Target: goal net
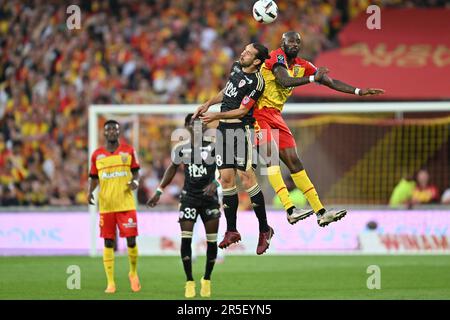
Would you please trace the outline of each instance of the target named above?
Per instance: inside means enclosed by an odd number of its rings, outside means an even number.
[[[402,178],[413,179],[416,172],[422,168],[426,168],[430,174],[431,180],[441,191],[449,187],[450,147],[450,102],[410,102],[406,103],[352,103],[288,104],[282,113],[296,140],[300,158],[324,203],[333,204],[386,205],[395,186]],[[121,122],[121,137],[136,148],[141,164],[141,187],[136,195],[139,203],[144,204],[148,197],[157,187],[164,171],[170,163],[171,137],[174,130],[183,126],[185,116],[196,109],[197,105],[93,105],[89,111],[89,154],[104,143],[102,129],[105,121],[111,118]],[[177,196],[181,190],[184,177],[179,172],[161,201],[166,207],[174,209],[178,203]],[[268,207],[272,204],[274,193],[265,176],[259,176],[259,182],[264,192]],[[93,226],[96,233],[96,208],[91,206]],[[284,166],[283,171],[288,187],[292,184],[288,171]],[[93,245],[96,238],[93,230]],[[217,110],[217,105],[210,110]]]

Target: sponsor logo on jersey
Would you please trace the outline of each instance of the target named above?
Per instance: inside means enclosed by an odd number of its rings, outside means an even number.
[[[229,97],[236,97],[238,93],[237,91],[237,87],[236,89],[231,81],[229,81],[226,86],[224,94]]]
[[[108,172],[103,172],[101,176],[102,179],[108,179],[117,178],[126,177],[128,176],[128,172],[126,171],[115,171],[117,172],[112,172],[106,173]]]
[[[189,172],[190,177],[198,178],[199,177],[203,177],[201,176],[207,175],[207,170],[203,165],[189,164],[188,170]]]

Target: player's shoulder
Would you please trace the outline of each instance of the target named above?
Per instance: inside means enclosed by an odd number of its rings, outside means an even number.
[[[103,146],[101,147],[100,147],[94,150],[94,152],[92,154],[92,158],[97,158],[99,155],[106,154],[106,150]]]
[[[182,140],[173,145],[173,150],[177,151],[175,152],[181,152],[179,151],[191,148],[191,142],[188,138],[187,140]]]
[[[271,60],[272,62],[276,62],[285,63],[286,59],[286,55],[284,51],[280,48],[279,48],[275,50],[274,50],[269,53],[270,58],[268,59]]]
[[[130,145],[125,143],[121,143],[119,146],[118,151],[123,152],[129,152],[131,153],[135,151],[133,146]]]
[[[308,67],[312,67],[316,68],[314,64],[307,60],[300,57],[296,57],[294,62],[299,65]]]
[[[258,71],[254,73],[253,76],[255,80],[254,87],[258,90],[263,90],[263,89],[265,85],[265,81],[263,76],[261,72],[259,71]]]
[[[271,70],[276,64],[286,65],[287,61],[287,58],[285,53],[281,48],[277,48],[279,49],[274,50],[269,53],[269,58],[265,60],[265,63],[263,64],[263,68]]]

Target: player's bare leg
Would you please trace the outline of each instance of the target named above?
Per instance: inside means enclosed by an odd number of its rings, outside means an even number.
[[[203,297],[211,297],[211,274],[213,270],[215,263],[217,255],[217,235],[219,224],[219,218],[204,222],[206,234],[207,241],[206,264],[205,269],[205,273],[201,280],[201,288],[200,295]]]
[[[289,190],[287,188],[282,176],[281,169],[279,163],[279,158],[273,159],[272,155],[278,153],[278,149],[276,143],[271,139],[270,143],[264,143],[259,146],[260,150],[260,154],[264,156],[263,157],[266,163],[267,167],[268,180],[281,202],[286,211],[287,215],[287,219],[290,224],[294,224],[301,220],[305,219],[314,213],[314,211],[309,209],[304,209],[296,208],[289,194]]]
[[[105,293],[115,293],[116,291],[116,287],[114,279],[114,239],[104,239],[104,243],[103,262],[106,275],[107,279],[107,287],[105,291]]]
[[[136,237],[127,237],[128,256],[130,269],[129,276],[130,285],[133,292],[137,292],[140,291],[141,287],[139,279],[137,272],[137,266],[138,250],[136,242]]]
[[[228,168],[226,169],[221,169],[220,171],[222,188],[223,188],[223,207],[226,219],[227,225],[227,230],[225,234],[224,239],[219,243],[219,248],[223,249],[227,248],[231,244],[239,242],[241,238],[236,226],[237,216],[238,203],[239,203],[236,185],[235,174],[236,176],[236,170],[232,168]]]
[[[342,219],[348,211],[344,209],[325,209],[320,200],[316,190],[309,178],[298,156],[297,150],[294,146],[293,148],[284,148],[279,151],[281,160],[284,162],[291,172],[291,176],[298,189],[302,191],[317,216],[317,219],[319,226],[324,227],[331,223]]]
[[[185,292],[185,298],[191,298],[195,297],[196,293],[195,288],[195,282],[192,275],[192,250],[191,246],[193,233],[194,221],[180,221],[181,235],[181,246],[180,250],[182,262],[186,277]]]

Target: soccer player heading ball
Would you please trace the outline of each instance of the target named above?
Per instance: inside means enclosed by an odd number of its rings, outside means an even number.
[[[297,188],[303,192],[313,210],[302,210],[295,208],[282,177],[279,165],[273,164],[268,161],[268,180],[281,201],[287,213],[288,222],[293,224],[309,216],[314,212],[317,216],[318,224],[323,227],[342,218],[346,214],[346,210],[326,210],[322,204],[316,191],[306,172],[298,155],[295,140],[290,130],[281,116],[281,112],[287,99],[292,93],[294,87],[316,82],[325,85],[334,90],[350,94],[354,94],[362,96],[382,94],[384,90],[371,88],[359,89],[338,80],[332,79],[327,75],[328,69],[324,67],[317,68],[311,63],[298,57],[301,44],[300,34],[294,31],[290,31],[283,34],[281,41],[281,47],[271,52],[269,57],[261,67],[261,72],[266,84],[264,92],[258,101],[254,113],[256,121],[255,127],[261,130],[261,135],[257,134],[260,138],[255,142],[262,148],[268,148],[261,154],[266,154],[270,157],[271,153],[278,152],[280,158],[286,165],[291,172],[291,176]],[[273,139],[272,130],[278,130],[279,144],[277,145]]]
[[[131,146],[119,143],[120,127],[118,122],[114,120],[108,120],[104,125],[104,135],[106,139],[106,146],[96,149],[91,157],[91,164],[89,186],[89,204],[94,205],[94,199],[93,192],[99,184],[99,187],[100,235],[104,240],[103,262],[107,278],[107,286],[106,293],[115,293],[116,288],[114,277],[114,244],[116,233],[116,224],[120,231],[120,237],[126,237],[127,241],[129,262],[129,279],[133,293],[140,291],[141,287],[137,273],[137,262],[138,250],[135,239],[138,234],[136,208],[135,200],[132,191],[138,189],[139,169],[139,163],[135,151]]]

